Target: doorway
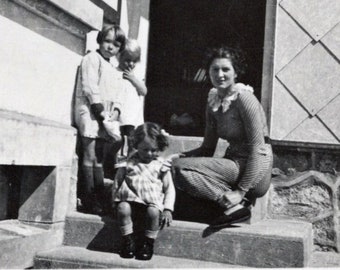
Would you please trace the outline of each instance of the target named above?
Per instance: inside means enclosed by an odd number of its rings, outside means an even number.
[[[246,73],[243,77],[239,78],[240,82],[253,86],[257,98],[261,100],[261,89],[266,0],[216,0],[212,1],[202,0],[150,0],[150,26],[146,82],[148,89],[148,94],[145,101],[145,120],[160,123],[171,135],[194,136],[203,136],[204,128],[204,115],[207,96],[208,92],[211,87],[210,82],[203,69],[204,55],[208,47],[223,45],[234,47],[239,47],[244,51],[248,64]]]

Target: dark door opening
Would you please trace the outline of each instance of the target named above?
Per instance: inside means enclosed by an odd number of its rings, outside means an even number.
[[[208,47],[223,45],[232,46],[239,46],[245,53],[248,66],[246,74],[239,81],[253,86],[256,95],[260,100],[262,73],[262,69],[264,38],[266,0],[216,0],[212,1],[202,0],[151,0],[150,7],[150,27],[147,68],[147,80],[148,92],[145,103],[145,120],[160,123],[171,135],[196,136],[203,136],[204,126],[204,116],[207,94],[211,87],[209,79],[201,72],[205,52]]]

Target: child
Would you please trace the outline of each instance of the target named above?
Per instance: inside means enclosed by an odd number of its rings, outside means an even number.
[[[112,136],[116,141],[120,137],[115,130],[117,122],[120,112],[120,106],[119,97],[115,91],[115,83],[113,73],[117,73],[116,69],[110,62],[110,58],[114,56],[120,51],[124,49],[125,43],[125,34],[119,26],[115,25],[107,25],[98,33],[97,40],[99,47],[98,51],[91,52],[84,56],[81,63],[78,79],[75,102],[75,123],[81,138],[81,154],[83,158],[81,166],[81,182],[83,189],[81,200],[86,212],[97,214],[102,214],[103,210],[99,200],[102,196],[104,185],[103,165],[104,145],[106,141],[112,141]]]
[[[112,194],[114,202],[119,203],[116,207],[118,222],[122,236],[122,245],[120,251],[120,256],[124,258],[130,258],[135,257],[141,260],[150,260],[153,254],[153,246],[159,230],[163,228],[165,224],[169,226],[172,221],[172,212],[174,207],[175,195],[175,191],[169,166],[158,156],[158,151],[163,151],[168,145],[167,137],[157,124],[146,122],[135,129],[132,135],[131,140],[132,146],[137,150],[127,160],[125,166],[118,169],[115,180]],[[142,240],[135,246],[135,239],[133,235],[133,222],[138,223],[145,222],[145,230]],[[135,215],[143,213],[142,219],[135,220]]]
[[[143,111],[143,107],[144,97],[147,93],[147,89],[144,83],[139,79],[135,76],[134,71],[136,63],[140,61],[141,55],[141,49],[136,40],[132,39],[127,39],[126,41],[125,48],[122,52],[118,54],[118,58],[119,64],[117,70],[121,72],[123,76],[120,76],[119,84],[119,89],[120,93],[124,96],[120,118],[121,126],[122,144],[121,155],[124,155],[124,138],[125,136],[129,137],[136,126],[140,125],[144,122]],[[128,155],[131,150],[131,147],[128,142]]]

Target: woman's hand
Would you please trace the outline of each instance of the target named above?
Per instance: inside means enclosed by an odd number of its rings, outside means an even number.
[[[231,207],[240,203],[244,197],[245,196],[245,192],[241,190],[236,190],[232,191],[228,191],[223,194],[218,200],[218,203],[222,206],[227,208],[231,208]]]
[[[160,226],[161,231],[164,227],[166,224],[169,227],[172,222],[172,212],[170,210],[166,209],[165,209],[160,216],[159,224]]]

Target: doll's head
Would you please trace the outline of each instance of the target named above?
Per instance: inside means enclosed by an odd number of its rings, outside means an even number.
[[[168,141],[167,137],[162,129],[156,123],[146,122],[136,128],[130,138],[132,146],[136,149],[140,158],[142,162],[146,163],[150,162],[158,156],[159,151],[163,151],[168,145]]]
[[[123,70],[128,69],[134,69],[136,63],[140,61],[141,55],[141,49],[137,41],[138,40],[131,39],[127,39],[125,45],[125,49],[119,53],[118,57],[119,63],[119,68]]]
[[[99,49],[101,53],[105,58],[109,58],[118,54],[118,52],[123,51],[125,47],[125,45],[126,39],[125,34],[121,28],[117,25],[105,25],[102,30],[98,33],[97,38],[97,42],[99,45]]]

